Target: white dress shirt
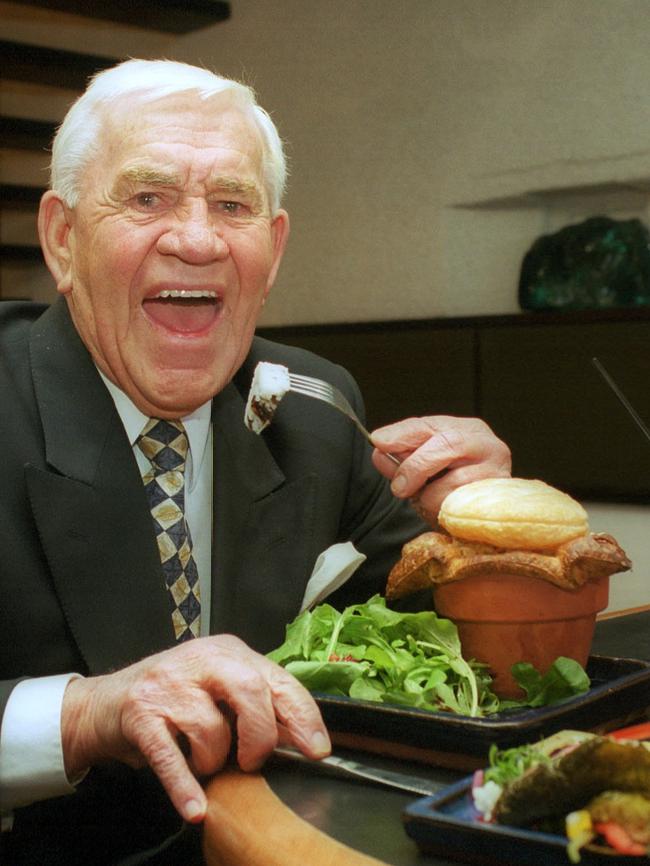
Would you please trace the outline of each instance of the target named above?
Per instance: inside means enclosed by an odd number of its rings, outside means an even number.
[[[65,773],[61,741],[60,718],[64,691],[70,679],[80,675],[72,673],[56,676],[27,679],[16,686],[7,702],[0,732],[0,808],[4,830],[11,824],[10,809],[38,800],[75,792]],[[212,500],[211,401],[182,419],[189,441],[189,451],[185,473],[185,501],[186,517],[192,537],[194,557],[198,569],[201,598],[201,636],[209,633],[210,596],[211,592]],[[152,467],[135,442],[148,420],[124,393],[102,375],[122,421],[142,475]]]

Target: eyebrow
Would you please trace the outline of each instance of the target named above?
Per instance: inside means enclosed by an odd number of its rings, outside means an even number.
[[[249,197],[254,208],[261,210],[264,206],[264,196],[258,184],[251,180],[241,180],[225,175],[213,175],[208,182],[208,186],[212,195],[216,192]],[[118,177],[116,186],[126,183],[151,185],[165,187],[182,187],[182,179],[179,175],[159,169],[143,166],[133,166],[124,170]]]
[[[181,180],[178,175],[151,168],[140,166],[136,166],[126,169],[120,176],[117,182],[123,181],[135,183],[142,183],[160,186],[180,186]]]
[[[254,205],[261,208],[263,204],[263,196],[258,184],[253,181],[235,179],[231,177],[220,175],[211,177],[208,184],[211,190],[226,193],[249,196],[252,200]]]

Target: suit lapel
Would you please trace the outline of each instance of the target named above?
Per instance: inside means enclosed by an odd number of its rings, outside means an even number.
[[[33,380],[45,438],[46,468],[26,467],[26,480],[34,515],[59,598],[72,633],[92,674],[119,666],[173,644],[172,630],[151,519],[140,477],[126,434],[112,401],[71,322],[65,304],[61,302],[50,309],[35,325],[30,345]]]
[[[45,438],[46,467],[26,467],[26,479],[34,515],[59,598],[72,634],[92,674],[117,667],[174,644],[173,635],[150,514],[140,475],[126,435],[114,405],[71,322],[64,301],[53,306],[34,326],[30,347],[34,385]],[[307,475],[288,482],[268,449],[265,438],[250,433],[243,424],[245,400],[235,385],[231,383],[213,400],[214,481],[213,579],[211,610],[211,632],[232,631],[260,650],[270,649],[283,639],[285,625],[298,611],[305,583],[314,564],[313,539],[317,488],[316,477]]]
[[[252,434],[244,425],[245,400],[233,383],[213,399],[214,479],[214,516],[211,632],[233,631],[252,646],[262,651],[270,649],[283,639],[285,625],[298,612],[306,580],[312,569],[313,528],[317,478],[311,475],[288,481],[274,459],[263,437]]]

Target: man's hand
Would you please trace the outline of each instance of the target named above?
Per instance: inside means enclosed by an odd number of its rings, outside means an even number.
[[[237,761],[244,771],[257,769],[282,737],[312,758],[321,758],[330,752],[330,740],[316,704],[305,688],[282,668],[252,650],[235,636],[223,635],[192,640],[109,675],[71,681],[65,693],[62,711],[62,738],[66,771],[70,779],[91,765],[115,759],[137,767],[148,763],[158,776],[182,818],[195,823],[203,819],[207,805],[204,791],[195,776],[211,775],[223,767],[231,747],[231,722],[237,733]]]
[[[420,418],[412,418],[383,427],[372,433],[372,440],[376,447],[373,456],[373,462],[377,469],[390,479],[393,493],[400,498],[410,498],[421,515],[435,526],[441,503],[451,491],[462,485],[482,478],[510,476],[511,456],[508,448],[481,419],[444,416],[431,416]],[[402,465],[398,467],[381,452],[391,452],[403,460]]]

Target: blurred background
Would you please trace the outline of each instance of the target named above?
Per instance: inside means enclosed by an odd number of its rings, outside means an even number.
[[[260,325],[263,334],[312,348],[349,367],[362,384],[372,427],[410,414],[481,414],[513,448],[515,474],[541,478],[578,496],[588,509],[593,530],[613,533],[636,564],[633,573],[612,578],[611,611],[650,605],[648,507],[650,503],[650,445],[589,363],[596,354],[613,374],[646,423],[650,423],[650,306],[608,304],[605,309],[529,311],[521,308],[518,291],[522,260],[537,238],[593,216],[648,222],[650,183],[650,0],[212,0],[0,2],[0,298],[50,302],[56,294],[37,247],[35,216],[38,199],[47,182],[48,146],[54,129],[92,71],[126,57],[167,57],[203,65],[252,85],[285,139],[291,171],[286,202],[293,223],[289,248]]]

